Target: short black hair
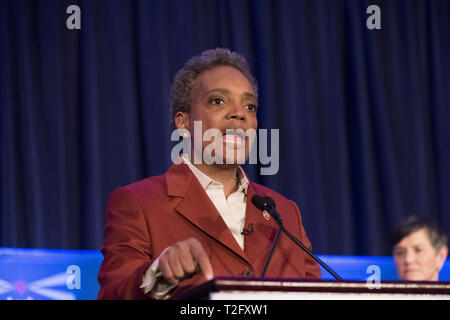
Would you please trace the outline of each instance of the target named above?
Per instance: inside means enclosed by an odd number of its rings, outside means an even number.
[[[400,222],[392,234],[391,239],[392,243],[392,247],[394,247],[404,238],[415,232],[425,228],[428,232],[429,238],[432,245],[436,251],[439,251],[443,246],[447,245],[447,236],[443,231],[437,224],[426,218],[421,216],[415,215],[411,215],[404,220]]]

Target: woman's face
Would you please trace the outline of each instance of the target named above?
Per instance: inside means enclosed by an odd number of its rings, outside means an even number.
[[[443,247],[437,252],[432,245],[426,227],[419,230],[402,239],[394,248],[394,252],[393,253],[398,275],[401,280],[428,281],[438,281],[438,274],[447,256],[447,247]]]
[[[216,137],[202,141],[201,149],[196,152],[203,152],[213,141],[220,144],[222,148],[217,148],[213,153],[214,157],[216,151],[224,163],[241,163],[248,158],[252,141],[248,136],[242,136],[234,134],[227,134],[227,129],[244,132],[250,129],[257,130],[257,97],[248,79],[237,69],[227,66],[219,66],[201,73],[196,80],[196,84],[191,95],[191,113],[177,113],[175,120],[177,128],[183,127],[188,129],[194,142],[200,133],[202,139],[207,130],[216,129],[215,132],[220,132],[219,141],[215,141]],[[198,128],[199,121],[201,121],[201,132]],[[193,122],[197,123],[197,133]],[[183,116],[184,122],[180,121]]]

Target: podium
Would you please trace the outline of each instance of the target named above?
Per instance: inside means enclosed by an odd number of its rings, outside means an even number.
[[[216,278],[186,292],[177,298],[184,300],[430,300],[450,300],[450,282],[416,282],[394,281],[369,282],[365,281],[338,281],[283,279],[253,279],[231,278]]]

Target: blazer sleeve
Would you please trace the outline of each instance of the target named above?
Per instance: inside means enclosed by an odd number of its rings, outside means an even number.
[[[305,277],[312,279],[321,279],[321,270],[319,264],[305,252]],[[295,209],[298,220],[299,227],[300,231],[300,236],[299,240],[312,252],[312,245],[306,234],[306,232],[302,222],[300,211],[296,203],[291,200],[291,203]]]
[[[149,230],[142,211],[137,202],[133,197],[133,193],[124,187],[116,189],[110,196],[108,202],[106,212],[106,220],[104,232],[104,241],[101,249],[104,259],[101,265],[98,277],[100,288],[98,299],[150,299],[139,287],[143,279],[143,274],[152,262],[151,242]]]

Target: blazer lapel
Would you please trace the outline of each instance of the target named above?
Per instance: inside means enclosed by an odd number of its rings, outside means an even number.
[[[166,174],[166,178],[169,196],[175,196],[183,198],[175,208],[175,210],[202,231],[225,246],[244,259],[248,260],[244,252],[240,247],[212,202],[196,178],[184,163],[179,165],[173,165]]]
[[[270,217],[268,221],[264,216],[262,211],[254,206],[250,199],[257,193],[254,184],[250,182],[247,193],[246,220],[245,225],[247,226],[253,223],[254,231],[251,235],[246,236],[244,241],[244,250],[250,261],[252,263],[263,255],[265,259],[270,249],[276,235],[278,227],[275,221]]]

